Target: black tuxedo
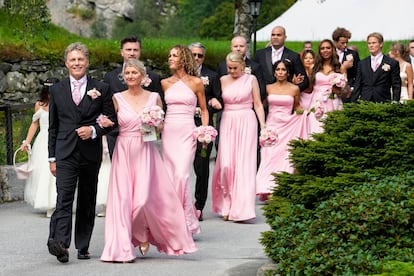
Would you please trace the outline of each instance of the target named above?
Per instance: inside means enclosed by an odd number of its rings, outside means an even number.
[[[352,55],[353,59],[353,66],[347,69],[347,77],[349,88],[354,89],[357,72],[358,65],[360,61],[360,58],[358,52],[352,50],[347,48],[344,49],[343,57],[340,61],[341,64],[345,62],[347,59],[347,55]],[[344,103],[351,102],[351,98],[342,97],[342,100]]]
[[[115,69],[111,71],[106,73],[104,77],[104,82],[109,84],[111,92],[115,93],[127,90],[129,88],[126,84],[123,79],[122,72],[122,66],[120,66]],[[148,87],[145,87],[145,89],[153,92],[157,92],[160,94],[164,107],[166,106],[164,100],[163,94],[161,86],[161,77],[157,74],[153,72],[148,70],[147,73],[151,81]],[[118,129],[115,129],[107,135],[107,140],[110,156],[112,159],[112,156],[118,134]]]
[[[386,102],[391,100],[391,87],[392,89],[392,100],[398,102],[400,98],[401,88],[401,84],[399,63],[393,59],[385,55],[384,55],[381,63],[376,71],[374,72],[371,67],[371,58],[370,56],[361,61],[358,66],[354,89],[352,94],[351,101],[355,101],[359,99],[375,102]]]
[[[73,102],[70,82],[68,77],[50,88],[49,119],[49,137],[48,142],[49,158],[56,158],[56,175],[57,197],[56,209],[51,218],[50,225],[50,238],[62,243],[64,247],[68,248],[71,242],[72,220],[72,212],[75,190],[77,185],[78,192],[76,212],[75,241],[76,249],[87,250],[94,225],[96,194],[99,170],[102,158],[102,136],[109,132],[113,128],[101,128],[96,122],[97,117],[101,114],[107,115],[112,121],[117,122],[111,92],[108,85],[91,78],[87,78],[86,91],[78,106]],[[81,140],[76,132],[76,129],[82,126],[93,126],[96,131],[96,139]],[[90,97],[87,92],[94,88],[102,94],[94,100]]]
[[[268,84],[274,83],[276,80],[274,76],[273,66],[272,61],[272,47],[267,47],[257,51],[254,57],[254,61],[260,64],[263,70],[263,74],[265,83]],[[309,82],[308,78],[300,58],[299,54],[285,47],[284,48],[281,58],[283,60],[288,60],[291,62],[293,71],[292,73],[297,75],[300,74],[304,76],[304,81],[298,85],[301,92],[307,88],[308,88]]]
[[[207,147],[207,153],[205,157],[201,156],[202,145],[199,141],[197,144],[197,148],[193,165],[196,176],[195,195],[196,200],[195,205],[196,209],[202,211],[205,205],[208,193],[209,167],[210,155],[213,147],[213,143],[210,143]],[[217,73],[206,67],[207,66],[202,65],[200,75],[202,79],[208,78],[208,84],[204,86],[205,88],[205,92],[206,102],[209,113],[209,125],[213,125],[213,113],[218,111],[214,109],[207,103],[213,98],[218,98],[220,93],[219,82],[217,78]],[[196,126],[200,126],[202,124],[201,117],[195,115],[195,122]]]

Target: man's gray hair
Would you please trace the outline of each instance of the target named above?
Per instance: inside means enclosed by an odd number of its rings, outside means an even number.
[[[83,53],[87,59],[88,61],[89,59],[89,52],[86,46],[83,44],[79,42],[74,42],[76,43],[73,43],[68,46],[67,47],[65,51],[64,56],[65,62],[67,59],[68,53],[73,51],[76,50],[77,50]]]
[[[206,52],[206,48],[202,43],[198,42],[193,42],[195,43],[191,43],[188,47],[191,51],[192,48],[201,48],[203,52],[204,55]]]

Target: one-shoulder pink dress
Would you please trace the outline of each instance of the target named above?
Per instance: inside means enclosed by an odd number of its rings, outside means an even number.
[[[141,122],[140,115],[127,103],[120,92],[114,95],[117,101],[119,109],[118,111],[119,133],[113,155],[108,193],[105,223],[105,246],[100,260],[107,261],[124,262],[133,260],[137,257],[135,247],[147,241],[156,246],[159,251],[171,255],[195,252],[197,248],[191,234],[186,226],[184,213],[180,202],[157,148],[153,142],[144,142],[140,130]],[[152,93],[146,106],[156,105],[158,93]]]
[[[190,184],[190,177],[193,169],[192,166],[195,154],[196,146],[196,141],[193,135],[195,127],[194,116],[197,100],[196,94],[180,79],[165,91],[165,101],[167,105],[167,110],[165,118],[164,127],[162,134],[162,153],[164,162],[183,207],[185,213],[187,225],[192,234],[198,234],[200,231],[200,226],[193,200]]]
[[[244,74],[230,85],[222,89],[222,96],[224,103],[224,108],[221,119],[220,132],[220,139],[212,183],[213,212],[224,216],[228,216],[228,220],[239,221],[243,221],[255,218],[255,197],[257,162],[257,153],[258,125],[255,113],[253,109],[252,82],[253,75]]]
[[[259,195],[272,193],[272,190],[275,185],[274,177],[272,173],[284,172],[293,173],[294,169],[289,159],[290,154],[288,145],[292,139],[297,139],[299,138],[308,139],[308,125],[307,114],[299,115],[295,113],[292,114],[294,102],[294,97],[289,95],[278,95],[272,94],[267,96],[267,98],[269,105],[269,111],[266,122],[266,127],[271,127],[276,129],[279,140],[274,146],[261,147],[261,160],[256,179],[256,193]]]

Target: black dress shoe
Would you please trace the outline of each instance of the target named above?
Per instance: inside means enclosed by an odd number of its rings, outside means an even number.
[[[77,258],[81,260],[85,260],[90,259],[90,253],[86,250],[78,250],[77,257]]]
[[[51,254],[57,257],[57,260],[62,263],[67,263],[69,260],[69,253],[68,249],[64,247],[61,243],[53,239],[49,239],[47,244],[50,255]]]

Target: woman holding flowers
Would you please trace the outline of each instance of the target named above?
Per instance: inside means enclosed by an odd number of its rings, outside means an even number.
[[[200,213],[196,211],[193,201],[190,185],[190,179],[196,147],[196,140],[193,134],[195,127],[194,117],[197,101],[200,105],[202,126],[207,126],[209,120],[204,91],[203,81],[197,75],[197,67],[192,52],[187,46],[177,45],[172,48],[169,53],[168,60],[169,67],[172,72],[172,76],[161,81],[162,89],[164,92],[167,109],[164,127],[162,134],[162,151],[164,162],[170,175],[182,204],[185,213],[187,225],[192,234],[196,234],[200,232],[200,227],[198,219]]]
[[[346,68],[342,67],[338,59],[333,42],[329,39],[325,39],[320,42],[318,49],[318,53],[315,58],[315,65],[314,65],[311,77],[311,82],[313,86],[313,94],[309,118],[310,124],[310,133],[318,133],[323,132],[323,124],[322,120],[326,117],[326,113],[335,110],[342,109],[342,102],[341,98],[347,90]]]
[[[303,111],[300,105],[300,91],[298,86],[290,82],[292,75],[290,62],[283,60],[279,60],[273,66],[273,70],[276,82],[266,86],[267,96],[267,101],[269,105],[269,111],[266,122],[266,128],[262,129],[260,137],[261,151],[261,161],[256,178],[256,192],[260,200],[265,201],[272,192],[275,182],[272,173],[277,173],[284,172],[293,173],[294,169],[289,159],[289,144],[291,140],[299,138],[307,139],[308,134],[307,111]]]
[[[114,102],[119,124],[119,133],[113,155],[108,194],[105,224],[105,246],[101,257],[101,261],[118,262],[132,262],[136,259],[135,247],[139,247],[142,256],[148,252],[150,243],[156,246],[159,251],[171,255],[195,252],[197,249],[191,235],[186,226],[184,213],[179,199],[159,153],[152,139],[143,139],[151,132],[151,128],[161,129],[162,113],[163,115],[161,100],[158,93],[146,91],[140,86],[146,73],[143,63],[135,59],[130,59],[125,63],[124,76],[128,89],[114,95]],[[107,122],[104,117],[99,123],[104,126]]]
[[[257,146],[258,120],[261,130],[265,125],[265,119],[263,107],[260,96],[260,92],[258,82],[255,76],[245,72],[245,62],[243,56],[237,52],[232,52],[227,55],[226,60],[228,74],[221,77],[222,97],[224,104],[224,109],[222,115],[220,129],[220,142],[215,166],[213,174],[212,192],[213,198],[213,212],[222,215],[224,220],[241,221],[249,220],[255,218],[256,177],[257,165]]]

